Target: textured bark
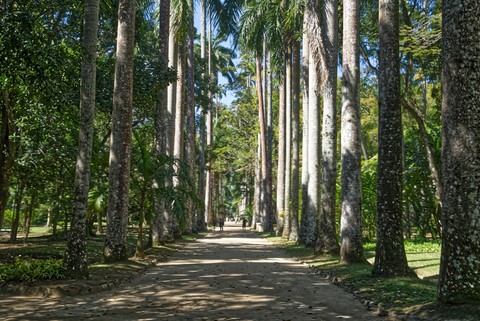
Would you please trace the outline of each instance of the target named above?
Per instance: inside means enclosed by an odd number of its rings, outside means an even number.
[[[188,163],[190,176],[193,182],[195,182],[195,170],[196,148],[195,114],[195,97],[194,92],[195,88],[194,77],[194,43],[195,33],[193,20],[194,16],[191,14],[190,27],[187,37],[187,65],[186,88],[186,126],[185,157]],[[196,209],[192,201],[191,200],[188,207],[191,217],[192,215],[191,223],[187,222],[186,233],[190,231],[204,231],[204,219],[199,210]],[[193,0],[190,2],[193,8]]]
[[[276,201],[277,217],[277,234],[281,235],[283,231],[284,221],[283,217],[284,213],[284,207],[285,203],[284,199],[285,195],[285,177],[286,155],[286,141],[285,132],[286,128],[285,101],[285,76],[282,72],[280,76],[279,92],[278,133],[278,154],[277,177],[276,195],[277,195]]]
[[[314,64],[309,63],[309,105],[308,134],[309,138],[308,151],[308,178],[307,193],[308,203],[307,212],[302,215],[303,224],[301,234],[301,242],[310,247],[315,245],[315,241],[317,236],[317,228],[320,211],[320,181],[319,179],[321,174],[320,169],[320,134],[321,130],[320,123],[320,112],[317,85],[317,73]],[[312,59],[311,51],[309,55]]]
[[[86,222],[88,202],[88,196],[90,180],[90,167],[94,129],[95,98],[96,84],[96,60],[97,52],[96,48],[98,35],[99,0],[84,0],[84,16],[82,42],[81,89],[80,90],[80,127],[78,143],[78,152],[76,166],[73,199],[72,224],[64,260],[66,271],[69,276],[77,278],[84,278],[88,277],[88,267],[86,243]]]
[[[338,24],[338,0],[326,0],[324,4],[325,8],[322,11],[322,31],[323,43],[326,54],[326,69],[324,74],[325,82],[322,92],[323,96],[323,115],[322,138],[322,175],[321,186],[322,190],[321,201],[322,206],[319,224],[319,232],[314,252],[339,254],[339,247],[336,229],[336,187],[337,141],[336,108],[337,86]]]
[[[267,132],[264,106],[263,101],[261,75],[261,65],[260,58],[257,53],[256,62],[258,104],[258,111],[260,127],[261,164],[262,168],[262,186],[263,196],[262,209],[264,221],[263,222],[263,231],[271,231],[273,227],[272,212],[272,182],[271,167],[268,161],[267,150]]]
[[[443,0],[443,47],[442,80],[443,95],[442,104],[442,119],[443,131],[442,152],[443,198],[443,225],[442,250],[438,299],[443,302],[454,303],[478,303],[480,299],[480,276],[478,272],[480,264],[480,199],[479,195],[480,177],[480,93],[479,89],[480,71],[478,67],[480,63],[480,2],[471,0],[462,1],[456,0]]]
[[[310,59],[310,62],[316,70],[317,76],[317,87],[322,88],[326,80],[325,74],[327,71],[327,59],[328,54],[326,46],[324,42],[325,40],[323,33],[324,29],[321,24],[322,18],[320,14],[325,11],[325,8],[320,8],[324,1],[318,0],[306,0],[304,16],[305,26],[309,41],[309,47],[312,59]]]
[[[165,141],[166,139],[165,150],[167,156],[174,156],[175,132],[176,97],[177,85],[178,81],[174,81],[167,87],[167,106],[165,118],[166,119],[165,132]],[[177,28],[175,20],[176,9],[171,4],[170,9],[170,18],[168,42],[168,66],[177,70],[178,51],[177,36]],[[163,232],[163,242],[174,242],[174,231],[175,221],[170,204],[166,204],[163,208],[164,212],[163,216],[165,221]],[[172,179],[168,178],[164,182],[167,189],[172,187],[173,183]],[[172,171],[175,169],[169,168],[168,171]]]
[[[166,125],[167,97],[167,87],[163,88],[160,88],[156,107],[155,124],[155,155],[157,158],[166,153],[165,129]],[[166,67],[168,62],[168,53],[169,43],[168,41],[170,25],[170,0],[160,0],[159,33],[159,56],[162,64]],[[159,245],[166,242],[168,214],[164,209],[165,205],[157,193],[155,194],[154,217],[151,225],[152,241],[153,245]],[[154,185],[162,184],[165,182],[154,182]]]
[[[107,216],[107,224],[106,239],[104,249],[104,258],[107,263],[127,259],[127,247],[126,243],[128,214],[128,197],[130,182],[130,171],[132,124],[133,80],[133,71],[135,23],[135,0],[121,0],[119,4],[118,15],[117,42],[114,89],[113,98],[112,129],[109,166],[109,190]]]
[[[399,41],[399,7],[398,0],[380,0],[379,5],[379,35],[380,39],[379,60],[379,98],[378,161],[377,196],[377,243],[375,259],[373,270],[374,274],[388,277],[409,274],[403,240],[402,226],[402,121],[400,103]]]
[[[343,21],[342,98],[341,133],[341,161],[342,165],[341,182],[341,215],[340,234],[341,240],[340,259],[341,263],[351,263],[364,262],[362,239],[362,219],[361,215],[362,195],[361,176],[360,99],[360,74],[359,51],[359,32],[360,0],[344,0]]]
[[[175,93],[176,94],[175,105],[176,103],[175,112],[175,123],[174,138],[173,155],[175,159],[184,160],[184,154],[185,122],[185,89],[186,69],[185,40],[181,40],[178,45],[177,56],[177,85]],[[181,228],[178,221],[172,213],[172,228],[175,235],[182,233]],[[179,184],[179,166],[174,166],[173,188],[177,191]],[[184,213],[186,220],[191,222],[190,211]],[[191,231],[191,223],[190,225],[190,233]]]
[[[308,209],[308,152],[309,137],[308,133],[309,111],[309,90],[308,85],[309,51],[308,36],[306,32],[305,21],[305,15],[304,17],[303,46],[302,55],[303,53],[301,70],[303,87],[302,96],[303,123],[302,132],[302,172],[301,176],[302,206],[302,211],[299,234],[299,241],[303,244],[306,220],[305,219],[307,215]]]
[[[300,171],[299,164],[299,152],[301,136],[300,133],[300,41],[294,40],[292,47],[292,208],[290,224],[290,229],[288,237],[290,240],[297,241],[299,236],[299,223],[298,219],[299,203],[299,175]]]
[[[285,179],[284,181],[285,185],[284,189],[285,193],[284,200],[284,223],[282,236],[286,238],[289,236],[290,232],[291,204],[291,179],[292,157],[291,159],[292,151],[292,94],[292,70],[291,59],[292,55],[290,46],[288,44],[285,57],[286,72],[285,81],[285,110],[286,130],[285,138],[286,142],[285,153]]]

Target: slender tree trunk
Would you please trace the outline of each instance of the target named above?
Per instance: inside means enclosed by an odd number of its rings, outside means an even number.
[[[107,263],[127,259],[127,248],[126,244],[128,213],[128,198],[130,182],[130,170],[132,123],[133,83],[133,71],[135,23],[135,0],[121,0],[119,4],[118,17],[117,42],[112,120],[112,130],[110,150],[109,181],[109,189],[106,239],[104,249],[104,258]]]
[[[480,274],[478,273],[480,264],[480,204],[479,191],[480,181],[479,170],[480,148],[480,94],[479,90],[480,76],[480,58],[478,54],[480,50],[480,2],[471,0],[462,1],[454,0],[444,0],[442,25],[443,35],[442,88],[443,95],[442,102],[442,170],[444,191],[442,199],[443,207],[442,217],[443,225],[442,249],[438,295],[439,301],[449,303],[467,303],[478,304],[480,297]]]
[[[3,98],[0,102],[1,113],[0,132],[0,228],[2,228],[4,221],[4,215],[8,202],[10,194],[9,191],[17,144],[11,138],[15,133],[15,127],[11,94],[7,92],[2,92]]]
[[[176,103],[175,112],[175,124],[174,137],[173,156],[179,160],[184,160],[184,154],[185,122],[185,96],[186,62],[186,52],[185,40],[181,40],[178,44],[177,57],[177,83],[175,105]],[[179,223],[172,212],[172,230],[175,235],[180,235],[182,231],[179,226]],[[176,191],[179,186],[179,163],[174,169],[173,186]],[[191,211],[186,211],[188,212],[183,214],[186,216],[186,221],[191,221]]]
[[[165,150],[167,156],[174,157],[175,129],[176,101],[177,81],[175,80],[167,87],[167,103],[166,118],[165,135],[166,141]],[[178,59],[177,27],[175,23],[175,18],[176,12],[174,6],[170,6],[170,19],[168,43],[168,66],[177,70],[177,77],[178,75],[178,67],[177,63]],[[165,222],[163,235],[165,242],[174,242],[174,233],[175,219],[170,204],[165,204],[163,209],[164,211]],[[172,188],[174,183],[169,177],[165,181],[165,185],[167,189]],[[174,168],[167,168],[167,171],[174,171]]]
[[[21,209],[21,205],[23,198],[23,194],[25,186],[25,185],[22,179],[18,182],[17,191],[15,197],[15,209],[10,232],[10,242],[13,242],[12,243],[17,241],[18,230],[19,226]]]
[[[261,166],[260,162],[261,156],[261,152],[260,134],[257,135],[257,151],[255,161],[255,166],[254,189],[254,208],[252,220],[252,227],[257,230],[257,223],[260,222],[260,219],[262,207],[261,188],[262,188],[261,183],[262,179],[261,174]]]
[[[261,148],[262,182],[262,187],[264,196],[263,207],[263,216],[265,220],[263,223],[263,231],[272,231],[273,226],[272,215],[272,200],[271,167],[268,161],[267,152],[267,136],[265,116],[263,101],[261,75],[261,64],[259,55],[257,53],[256,59],[258,103],[259,110],[258,111],[260,126]]]
[[[284,209],[284,223],[282,236],[287,239],[290,234],[290,229],[291,225],[290,220],[292,211],[291,196],[292,191],[291,186],[292,152],[292,55],[291,46],[289,43],[286,48],[285,61],[286,68],[285,81],[285,110],[286,130],[285,138],[286,142],[285,153],[285,188],[284,186],[285,193],[284,202],[285,200]]]
[[[338,24],[338,0],[325,0],[325,8],[322,12],[323,24],[322,33],[323,41],[327,55],[326,60],[327,67],[325,77],[325,84],[323,88],[323,117],[322,140],[322,191],[321,202],[322,206],[319,224],[319,233],[315,250],[318,253],[339,253],[339,247],[336,230],[336,187],[337,141],[336,108],[337,86]]]
[[[292,47],[292,210],[290,226],[289,240],[298,241],[299,231],[299,223],[298,219],[299,203],[299,180],[300,166],[299,153],[301,137],[300,132],[300,41],[294,40]]]
[[[286,145],[285,128],[286,124],[285,103],[285,76],[284,72],[280,72],[279,97],[279,107],[278,116],[279,120],[278,127],[279,134],[278,135],[278,154],[277,177],[277,181],[276,192],[277,196],[276,200],[277,220],[277,235],[281,235],[284,227],[284,221],[283,217],[284,213],[285,198],[285,181],[286,151],[285,149]]]
[[[138,232],[136,246],[135,257],[140,258],[144,258],[145,254],[144,255],[143,236],[143,225],[145,214],[144,216],[145,208],[145,198],[146,200],[145,193],[146,195],[145,190],[142,190],[140,198],[139,211],[139,219]]]
[[[73,197],[72,224],[64,260],[66,271],[69,276],[77,278],[84,278],[88,277],[88,266],[86,244],[86,221],[88,202],[88,196],[90,181],[90,167],[94,129],[95,98],[96,86],[96,67],[99,9],[99,0],[84,0],[84,20],[82,42],[81,89],[80,96],[80,127],[78,143],[78,151],[76,164]]]
[[[351,263],[364,262],[362,239],[362,225],[361,208],[362,198],[361,175],[360,100],[360,74],[359,51],[359,32],[360,0],[344,0],[343,21],[342,98],[341,137],[341,160],[342,164],[341,183],[341,203],[342,207],[340,229],[341,244],[340,259],[341,263]]]
[[[319,179],[321,174],[320,157],[321,144],[319,144],[321,131],[320,120],[320,112],[318,94],[318,86],[317,71],[313,61],[312,53],[310,50],[309,55],[309,77],[308,81],[309,91],[309,103],[308,134],[309,138],[308,145],[308,160],[307,164],[308,176],[307,195],[308,201],[307,212],[302,215],[303,222],[301,236],[301,242],[310,247],[315,245],[315,241],[317,237],[317,228],[320,215],[320,181]]]
[[[193,19],[194,19],[193,13],[190,18],[190,28],[187,35],[187,64],[186,87],[186,146],[185,150],[187,163],[188,163],[190,176],[193,182],[195,182],[196,137],[195,124],[195,101],[194,64],[194,44],[195,32]],[[192,214],[192,218],[186,227],[186,233],[193,231],[204,231],[204,222],[203,215],[200,214],[200,211],[195,208],[193,201],[189,201],[188,211]],[[191,5],[193,9],[193,0],[191,0]]]
[[[156,107],[155,124],[155,157],[158,158],[162,155],[166,154],[166,127],[167,95],[167,87],[159,89],[158,99]],[[160,0],[159,7],[160,7],[159,26],[159,57],[164,70],[167,70],[168,64],[169,41],[168,40],[170,31],[170,0]],[[167,231],[168,213],[164,208],[166,206],[157,193],[155,193],[154,208],[154,214],[153,221],[151,225],[152,245],[158,245],[163,244],[167,241],[168,229]],[[154,186],[161,184],[165,182],[158,182],[154,181]]]
[[[308,178],[309,180],[308,171],[308,164],[309,160],[308,155],[309,137],[308,133],[309,111],[309,74],[309,52],[308,36],[306,30],[305,15],[304,17],[303,42],[303,48],[302,67],[301,71],[303,83],[302,102],[303,115],[302,142],[302,174],[301,178],[302,198],[302,212],[300,225],[299,238],[300,243],[304,243],[306,226],[306,217],[308,217]]]
[[[387,277],[410,274],[406,258],[403,240],[402,225],[402,147],[403,143],[402,134],[402,121],[400,105],[400,81],[399,58],[399,7],[398,0],[379,0],[379,35],[380,39],[379,60],[379,95],[378,166],[377,189],[377,244],[373,274]]]
[[[200,155],[199,160],[200,164],[198,174],[198,189],[199,195],[201,200],[205,200],[206,196],[205,187],[206,183],[206,179],[205,175],[206,171],[206,159],[205,161],[206,153],[206,109],[209,108],[205,106],[201,106],[200,117],[199,131],[200,139]],[[200,53],[202,62],[203,64],[206,56],[206,13],[207,9],[206,6],[206,0],[200,0],[201,8],[201,22],[200,39],[201,51]],[[202,224],[201,230],[206,230],[207,222],[207,210],[206,205],[201,216]],[[202,73],[202,78],[206,77]],[[198,221],[200,223],[200,217]],[[205,206],[206,204],[204,201]]]

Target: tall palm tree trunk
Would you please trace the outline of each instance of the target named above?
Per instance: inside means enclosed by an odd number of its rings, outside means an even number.
[[[99,0],[84,0],[84,21],[82,43],[82,55],[80,101],[80,125],[77,160],[76,163],[73,199],[72,224],[64,260],[64,265],[69,276],[77,278],[84,278],[88,277],[88,266],[86,244],[86,223],[88,196],[90,180],[90,167],[94,129],[95,94],[96,90],[96,60],[97,52],[96,48],[98,36]]]
[[[309,93],[308,82],[309,50],[308,37],[304,21],[303,35],[302,62],[301,70],[302,80],[302,109],[303,113],[302,142],[302,172],[301,176],[302,202],[301,218],[299,236],[299,242],[304,244],[306,225],[306,220],[308,209],[308,164],[309,160],[308,155],[309,137],[308,133],[309,111]]]
[[[256,58],[257,91],[258,93],[258,112],[260,125],[261,147],[262,187],[264,198],[262,203],[263,217],[264,217],[263,226],[263,231],[271,231],[273,227],[272,214],[272,190],[270,166],[267,155],[267,134],[264,108],[263,101],[261,75],[261,63],[259,55],[257,53]]]
[[[109,179],[109,191],[107,215],[107,224],[106,239],[103,253],[105,261],[112,262],[127,259],[127,248],[126,244],[128,213],[128,198],[130,182],[130,170],[132,123],[133,83],[133,71],[135,23],[135,0],[121,0],[119,4],[118,15],[117,44],[115,70],[115,76],[113,100],[112,125],[110,152]]]
[[[291,194],[292,192],[291,188],[292,148],[292,100],[291,96],[292,90],[292,72],[291,59],[292,53],[290,44],[288,44],[286,49],[285,60],[286,69],[285,74],[285,108],[286,130],[285,138],[286,142],[285,153],[285,182],[284,213],[284,223],[282,237],[288,238],[290,231],[291,205]]]
[[[478,272],[480,252],[480,207],[479,190],[480,182],[478,164],[480,157],[480,116],[479,70],[480,58],[478,54],[480,49],[480,21],[478,13],[480,9],[480,2],[471,0],[461,1],[444,0],[443,5],[442,27],[443,33],[442,83],[442,169],[444,191],[442,219],[444,227],[442,241],[442,249],[438,298],[440,302],[453,303],[467,303],[478,304],[480,296],[480,276]]]
[[[379,0],[379,35],[380,39],[379,58],[379,98],[378,159],[377,196],[377,243],[375,259],[373,270],[374,274],[388,277],[409,274],[403,240],[402,223],[402,212],[403,208],[402,201],[402,173],[403,169],[402,154],[403,139],[402,134],[402,119],[400,105],[400,69],[398,40],[399,36],[399,5],[397,0]]]
[[[277,229],[276,233],[281,236],[284,226],[284,220],[283,216],[285,209],[285,178],[286,172],[285,168],[286,164],[286,122],[285,99],[285,76],[284,72],[280,72],[279,97],[279,115],[278,132],[279,130],[278,139],[278,154],[277,177],[277,185],[276,192],[277,196],[276,200],[277,220]]]
[[[299,223],[298,219],[299,203],[299,175],[300,171],[299,164],[300,132],[300,43],[298,40],[294,40],[292,47],[292,208],[290,224],[290,229],[288,237],[290,240],[297,241],[299,233]]]
[[[155,154],[157,158],[166,153],[166,130],[167,98],[167,87],[163,88],[160,88],[156,107],[155,124]],[[168,62],[169,42],[168,40],[170,31],[170,0],[160,0],[159,7],[160,7],[159,26],[159,56],[165,70],[167,70]],[[168,212],[164,210],[166,206],[157,193],[155,193],[154,216],[151,226],[152,241],[153,245],[159,245],[166,242],[168,233],[167,227],[168,217]],[[164,184],[164,182],[154,182],[154,185]]]
[[[362,240],[361,196],[362,197],[361,181],[360,106],[360,74],[359,51],[359,32],[360,0],[344,0],[343,25],[343,39],[342,94],[343,98],[341,124],[341,160],[342,164],[341,183],[341,198],[342,206],[340,232],[341,240],[340,261],[344,263],[353,263],[364,262]]]

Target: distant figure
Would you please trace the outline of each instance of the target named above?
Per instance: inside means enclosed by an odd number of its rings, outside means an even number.
[[[213,228],[214,232],[216,228],[216,221],[215,217],[212,221]]]
[[[246,230],[247,221],[246,218],[242,218],[242,229],[245,230]]]
[[[224,220],[225,219],[221,218],[220,217],[219,224],[220,231],[223,231],[224,229]]]

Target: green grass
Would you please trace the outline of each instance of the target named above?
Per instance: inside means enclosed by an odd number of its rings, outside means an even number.
[[[340,281],[341,285],[347,287],[350,291],[354,291],[365,300],[386,304],[390,309],[402,314],[414,306],[420,306],[433,303],[436,299],[436,295],[440,256],[440,243],[436,241],[406,241],[405,246],[409,265],[417,274],[420,278],[382,278],[372,276],[372,268],[375,252],[375,243],[368,243],[364,244],[365,257],[369,262],[364,264],[354,264],[350,265],[340,264],[338,256],[326,255],[319,256],[314,254],[313,250],[278,237],[265,234],[268,239],[299,259],[315,267],[321,274],[331,278],[335,277]]]

